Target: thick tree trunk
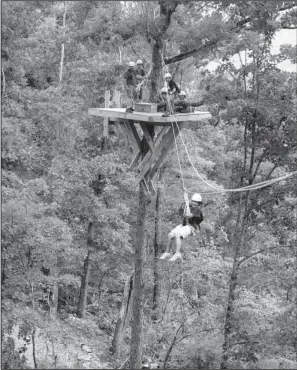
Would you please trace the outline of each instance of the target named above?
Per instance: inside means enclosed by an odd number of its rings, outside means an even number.
[[[85,315],[87,301],[88,285],[91,266],[91,257],[92,251],[90,250],[89,249],[86,257],[84,261],[83,276],[82,274],[81,282],[80,295],[77,310],[77,316],[84,319]],[[91,221],[88,226],[88,236],[87,243],[89,247],[93,246],[94,225]]]
[[[115,354],[118,350],[119,345],[121,342],[126,326],[129,321],[131,314],[132,301],[133,293],[133,284],[134,272],[128,279],[125,284],[123,297],[121,309],[119,315],[116,326],[114,336],[112,341],[112,345],[110,348],[110,354]]]
[[[130,369],[140,369],[142,362],[143,330],[143,300],[144,294],[143,273],[146,229],[148,209],[148,206],[150,202],[150,195],[145,193],[145,188],[143,182],[140,182],[139,189],[139,203],[137,219],[137,229],[135,245],[135,271],[134,280],[133,313],[132,324],[131,341],[130,364]]]
[[[222,356],[221,360],[220,369],[228,369],[228,362],[230,353],[232,333],[233,316],[235,299],[235,293],[237,285],[238,272],[239,264],[238,264],[244,242],[245,234],[247,225],[246,221],[246,217],[247,207],[249,196],[249,192],[245,196],[244,204],[242,206],[242,195],[239,202],[238,213],[234,234],[232,238],[235,249],[232,271],[230,277],[228,298],[226,312],[224,328],[224,339],[222,347]]]
[[[161,292],[160,266],[158,262],[160,253],[161,229],[162,206],[163,204],[163,190],[162,183],[163,173],[164,169],[162,167],[159,172],[158,183],[159,181],[159,186],[157,191],[156,202],[155,230],[154,245],[154,282],[153,297],[153,301],[154,319],[158,319],[158,314]]]

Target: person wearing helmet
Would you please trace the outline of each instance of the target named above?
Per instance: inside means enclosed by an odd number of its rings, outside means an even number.
[[[182,90],[179,94],[178,99],[177,98],[174,102],[174,111],[180,113],[189,113],[190,111],[190,106],[186,99],[186,93],[183,91]]]
[[[164,116],[168,116],[169,114],[174,112],[174,105],[173,103],[177,96],[180,92],[181,91],[178,85],[173,81],[172,76],[170,73],[166,73],[164,76],[165,81],[164,86],[167,87],[168,91],[168,101],[170,102],[168,105],[168,110]]]
[[[182,100],[186,100],[186,95],[185,91],[181,91],[179,94],[179,99]]]
[[[162,87],[158,96],[158,103],[157,108],[158,112],[166,112],[168,109],[168,91],[167,87]]]
[[[137,99],[136,88],[137,82],[135,70],[135,63],[131,60],[128,64],[128,69],[125,73],[124,76],[125,83],[124,84],[127,96],[127,107],[126,111],[130,113],[134,111],[133,106],[133,102]]]
[[[186,238],[191,235],[196,233],[194,232],[199,228],[200,230],[200,225],[204,218],[201,210],[202,204],[202,198],[199,193],[195,193],[192,197],[189,205],[190,211],[190,215],[186,216],[184,215],[185,203],[181,206],[179,210],[179,214],[183,217],[183,221],[168,234],[168,241],[166,251],[161,255],[160,259],[168,259],[172,262],[182,258],[181,249],[181,240]],[[176,250],[173,256],[171,258],[171,251],[173,242],[175,240]]]
[[[136,90],[137,96],[137,100],[141,101],[142,99],[142,82],[145,78],[146,74],[143,67],[143,63],[141,59],[137,60],[136,65],[135,74],[136,72],[137,86]]]
[[[178,93],[179,94],[181,90],[180,89],[178,85],[173,81],[172,76],[170,73],[166,73],[164,77],[165,81],[165,82],[164,86],[168,88],[168,92],[169,94],[174,96],[174,99]],[[171,100],[173,100],[172,98]]]

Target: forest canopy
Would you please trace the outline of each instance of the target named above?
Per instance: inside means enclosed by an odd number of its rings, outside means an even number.
[[[293,1],[121,1],[2,1],[1,81],[2,117],[1,143],[2,199],[1,279],[2,285],[2,368],[133,368],[133,364],[150,367],[200,369],[297,368],[297,309],[296,176],[251,191],[225,192],[221,189],[236,189],[285,176],[297,170],[297,86],[296,73],[281,68],[281,62],[289,61],[296,66],[296,46],[285,40],[276,53],[271,50],[279,31],[297,29],[297,3]],[[127,106],[123,76],[130,61],[143,60],[145,72],[151,71],[144,88],[151,102],[156,102],[164,81],[164,74],[169,72],[190,100],[204,102],[197,110],[210,112],[213,117],[183,129],[153,179],[157,191],[148,202],[143,236],[142,279],[135,282],[134,258],[139,246],[139,180],[136,172],[129,169],[134,154],[126,136],[110,124],[107,138],[103,131],[103,118],[90,116],[87,109],[104,107],[106,90],[111,91],[111,100],[119,91],[121,107]],[[174,263],[159,259],[166,246],[168,232],[182,221],[177,211],[183,201],[184,187],[190,195],[198,193],[202,195],[204,219],[197,234],[183,241],[183,261]],[[135,343],[135,302],[139,303],[141,327],[139,343]],[[137,302],[137,288],[142,294]]]

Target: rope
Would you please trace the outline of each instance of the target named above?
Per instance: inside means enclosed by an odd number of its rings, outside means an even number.
[[[180,137],[183,144],[188,157],[190,163],[198,177],[205,183],[210,187],[216,191],[210,192],[201,192],[201,194],[218,194],[230,192],[240,192],[257,190],[271,185],[277,182],[282,181],[297,174],[297,171],[295,171],[286,175],[273,179],[268,180],[258,183],[239,188],[235,189],[222,189],[213,186],[203,179],[202,177],[197,170],[192,161],[190,156],[186,145],[183,139],[181,132],[177,123],[175,119],[175,122],[179,131]]]
[[[235,189],[223,189],[212,185],[202,178],[192,161],[186,145],[176,120],[174,117],[175,115],[173,111],[171,103],[168,94],[166,96],[169,109],[170,118],[173,131],[178,160],[181,176],[185,202],[186,205],[185,210],[185,215],[188,211],[190,214],[189,205],[189,201],[185,186],[182,170],[180,158],[178,149],[177,145],[176,136],[174,131],[173,118],[176,125],[182,142],[186,152],[188,158],[190,163],[196,174],[206,185],[215,191],[209,192],[201,192],[201,194],[220,194],[230,192],[242,192],[249,191],[258,190],[271,185],[280,181],[282,181],[293,176],[297,174],[297,171],[288,174],[277,178],[268,180],[258,183],[242,187]],[[163,55],[161,55],[162,61],[162,66],[165,66]],[[168,88],[168,83],[166,83],[166,84]]]

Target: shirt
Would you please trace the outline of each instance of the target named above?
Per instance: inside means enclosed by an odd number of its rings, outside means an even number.
[[[188,219],[188,223],[195,228],[195,231],[199,226],[200,224],[203,220],[204,219],[203,214],[200,208],[200,206],[192,203],[189,204],[190,210],[193,216],[189,218]],[[184,202],[180,208],[179,212],[181,216],[184,216],[184,210],[185,204]],[[187,225],[187,218],[185,217],[183,217],[183,224],[184,226]]]
[[[145,76],[145,72],[143,68],[136,68],[135,73],[136,75]],[[142,81],[142,80],[143,79],[139,80]]]
[[[170,93],[175,92],[180,93],[181,90],[180,89],[176,83],[172,80],[168,81],[168,88],[169,88],[168,92]]]
[[[126,79],[128,87],[129,85],[132,86],[136,86],[137,82],[135,70],[129,69],[125,72],[124,77]]]

